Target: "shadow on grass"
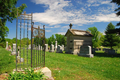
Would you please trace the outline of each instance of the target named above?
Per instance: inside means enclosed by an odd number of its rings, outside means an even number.
[[[120,57],[120,54],[114,54],[102,53],[94,53],[94,56],[101,57],[112,57],[112,58],[116,57]]]

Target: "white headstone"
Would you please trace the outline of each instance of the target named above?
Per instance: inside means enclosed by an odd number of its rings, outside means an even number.
[[[57,41],[55,41],[55,51],[57,48]]]
[[[8,47],[8,42],[6,42],[6,50]]]
[[[62,48],[62,46],[58,45],[56,53],[63,53]]]
[[[13,49],[11,55],[16,55],[16,44],[13,44]]]
[[[50,52],[54,52],[54,45],[52,44],[51,44],[49,53]]]
[[[45,44],[45,51],[48,51],[48,44]]]
[[[40,49],[41,51],[42,49],[42,45]]]
[[[28,47],[28,49],[31,49],[31,43]]]
[[[64,51],[64,45],[62,45],[62,51]]]

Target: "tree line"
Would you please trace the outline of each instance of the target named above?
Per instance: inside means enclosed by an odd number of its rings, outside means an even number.
[[[115,26],[110,22],[106,28],[105,33],[105,35],[102,34],[104,33],[99,32],[96,27],[91,27],[87,29],[87,31],[91,32],[92,36],[93,34],[92,41],[93,47],[96,48],[101,46],[110,47],[112,50],[114,45],[115,46],[116,46],[120,47],[120,43],[119,43],[120,41],[120,37],[118,33],[111,33],[111,30],[115,29]]]

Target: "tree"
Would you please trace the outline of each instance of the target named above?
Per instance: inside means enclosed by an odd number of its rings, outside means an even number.
[[[115,33],[111,33],[110,31],[111,29],[115,29],[115,26],[111,23],[109,23],[106,29],[105,33],[106,35],[105,36],[104,45],[108,47],[111,47],[112,50],[114,45],[115,47],[119,42],[119,36]]]
[[[103,34],[104,33],[99,32],[98,37],[99,42],[98,40],[99,43],[101,47],[102,46],[104,45],[104,41],[105,37]]]
[[[5,37],[6,37],[9,31],[9,29],[7,27],[6,25],[5,27],[6,21],[10,21],[12,24],[12,20],[16,18],[17,17],[17,13],[18,11],[18,16],[22,13],[24,8],[27,7],[25,4],[23,4],[19,7],[17,7],[15,6],[18,0],[0,0],[0,40],[1,42],[5,41]]]
[[[55,44],[55,39],[53,34],[49,39],[48,37],[48,45],[50,46],[53,41],[54,46]]]
[[[115,3],[118,5],[118,8],[114,10],[117,11],[116,15],[119,16],[120,16],[120,0],[113,0],[110,2]],[[118,25],[116,26],[120,26],[120,22],[116,24]]]
[[[58,45],[63,45],[61,44],[66,45],[67,41],[66,43],[66,37],[63,35],[59,34],[55,34],[55,35]]]
[[[87,29],[87,31],[91,32],[92,36],[93,34],[92,41],[93,47],[95,47],[95,48],[100,46],[99,37],[98,36],[99,32],[96,27],[91,27]]]

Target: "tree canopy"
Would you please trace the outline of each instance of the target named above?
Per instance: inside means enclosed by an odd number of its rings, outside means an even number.
[[[99,32],[96,27],[91,27],[86,30],[90,32],[91,32],[92,36],[93,35],[92,39],[93,47],[95,47],[95,48],[100,46],[99,41],[99,40],[98,36]]]
[[[106,29],[105,33],[106,35],[105,34],[104,46],[106,46],[111,47],[111,50],[113,46],[116,46],[119,42],[119,36],[115,33],[111,33],[110,31],[111,29],[115,29],[115,26],[111,23],[109,23]]]
[[[22,13],[25,7],[27,7],[26,4],[23,4],[19,7],[14,6],[16,5],[18,0],[0,0],[0,40],[1,42],[5,41],[5,37],[6,37],[9,31],[8,27],[6,26],[4,25],[6,25],[6,21],[8,21],[13,22],[11,21],[17,17],[17,13],[18,11],[18,16]]]
[[[113,0],[110,2],[115,3],[118,5],[118,8],[114,10],[118,13],[115,14],[118,16],[120,16],[120,0]],[[116,26],[120,26],[120,22],[116,24],[118,25]]]

